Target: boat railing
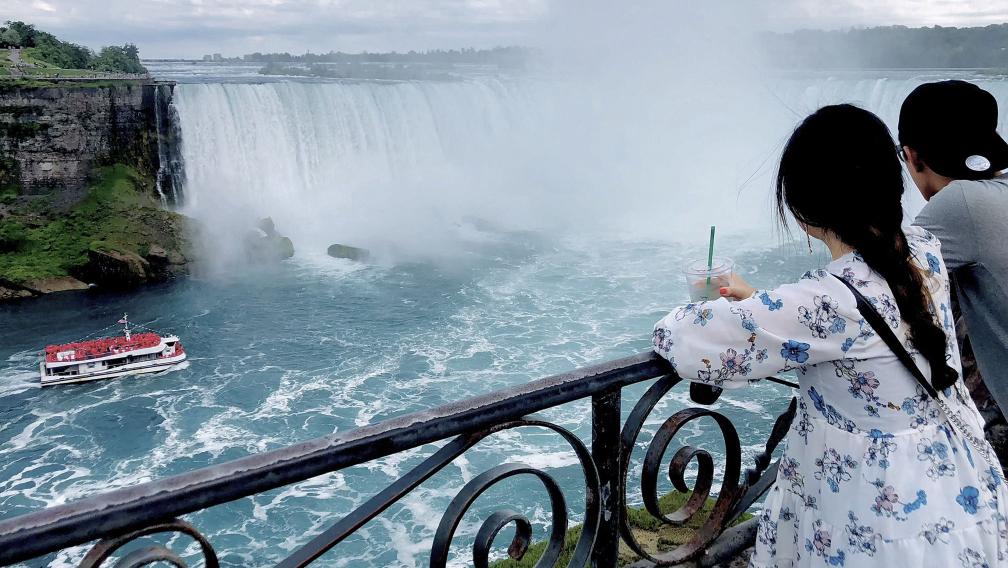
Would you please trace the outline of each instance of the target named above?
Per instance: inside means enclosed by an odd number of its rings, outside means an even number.
[[[763,450],[751,463],[743,464],[741,444],[734,424],[713,406],[721,389],[688,383],[693,405],[672,413],[650,434],[656,407],[673,389],[686,387],[666,361],[649,352],[568,372],[355,429],[54,506],[0,521],[0,565],[37,559],[49,563],[63,549],[93,543],[79,567],[94,568],[157,532],[188,536],[195,541],[207,567],[219,567],[218,553],[206,537],[183,517],[192,513],[437,442],[445,443],[405,475],[317,534],[311,535],[284,559],[280,550],[273,557],[278,568],[306,567],[412,491],[482,439],[515,428],[546,428],[564,440],[579,462],[586,494],[574,514],[583,523],[568,566],[615,567],[621,542],[642,559],[636,566],[681,564],[708,566],[724,561],[755,542],[756,518],[731,526],[771,487],[778,469],[771,456],[793,419],[796,403],[794,399],[769,432]],[[570,518],[560,485],[545,469],[519,463],[501,463],[472,478],[447,506],[431,544],[430,566],[446,567],[452,542],[462,517],[482,492],[504,479],[521,474],[540,480],[549,496],[552,525],[540,566],[556,566]],[[715,499],[712,510],[687,543],[662,553],[639,543],[625,513],[631,471],[647,510],[663,524],[676,526],[699,519],[709,498]],[[698,420],[712,420],[721,435],[709,437],[712,444],[723,440],[724,458],[715,466],[712,452],[685,444],[673,454],[667,470],[675,489],[693,494],[677,513],[661,514],[658,502],[658,477],[678,431]],[[521,557],[530,545],[531,521],[521,513],[503,509],[489,516],[478,531],[468,565],[487,567],[497,533],[512,523],[516,529],[507,550],[510,557]],[[587,398],[591,405],[591,440],[584,441],[567,429],[533,415],[537,412]],[[153,544],[121,556],[117,567],[127,568],[164,560],[179,566],[188,565],[167,545],[184,546],[186,539],[171,538],[166,545]],[[646,391],[625,414],[622,399],[625,387],[651,381]],[[631,450],[642,445],[648,448],[640,469],[631,466]],[[699,466],[692,487],[688,487],[686,470],[694,463]]]
[[[127,353],[133,350],[154,347],[160,343],[161,337],[154,333],[135,334],[128,340],[124,337],[98,339],[45,347],[46,362],[64,362],[81,361],[96,357],[102,357],[110,355]],[[64,354],[61,358],[60,354]]]

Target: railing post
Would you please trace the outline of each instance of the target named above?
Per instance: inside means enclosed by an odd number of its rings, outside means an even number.
[[[597,394],[592,397],[592,457],[598,471],[601,490],[601,518],[591,562],[592,568],[615,568],[617,564],[620,535],[620,517],[623,513],[620,496],[622,492],[620,473],[620,437],[622,424],[621,415],[621,391],[617,389],[608,392]]]

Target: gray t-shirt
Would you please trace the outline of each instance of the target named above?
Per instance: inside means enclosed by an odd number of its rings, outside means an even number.
[[[991,180],[977,181],[955,180],[933,196],[917,217],[915,222],[940,238],[943,257],[953,278],[968,333],[984,383],[1004,413],[1008,414],[1008,176],[1004,175]]]

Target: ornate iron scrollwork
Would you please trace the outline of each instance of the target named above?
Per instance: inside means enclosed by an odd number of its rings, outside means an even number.
[[[114,537],[106,538],[97,543],[80,563],[79,568],[97,568],[121,547],[139,538],[163,532],[170,532],[186,534],[195,540],[200,546],[206,568],[219,568],[219,562],[215,551],[207,539],[190,523],[177,519],[157,524]],[[118,561],[113,568],[137,568],[158,562],[167,562],[179,568],[189,568],[184,560],[174,552],[161,545],[152,545],[132,551]]]
[[[464,486],[448,506],[436,532],[431,552],[430,567],[441,568],[446,565],[451,541],[464,514],[480,495],[499,481],[517,475],[533,475],[541,481],[549,496],[551,505],[552,523],[545,551],[536,564],[536,568],[544,568],[556,566],[564,546],[568,521],[566,503],[560,486],[549,474],[525,464],[511,463],[497,466],[477,476]],[[571,445],[581,465],[586,483],[586,509],[582,532],[568,565],[572,567],[587,565],[594,543],[600,519],[600,487],[598,475],[589,450],[579,438],[569,431],[551,423],[535,420],[522,420],[503,425],[495,431],[523,426],[540,426],[557,432]],[[527,550],[531,535],[531,524],[527,517],[509,509],[496,512],[486,519],[479,530],[473,546],[473,565],[478,568],[487,568],[489,561],[489,555],[494,537],[511,522],[516,523],[516,533],[507,550],[511,558],[520,559]]]
[[[773,451],[786,434],[795,414],[796,400],[792,399],[786,411],[778,417],[763,451],[756,457],[754,467],[748,469],[741,480],[741,447],[737,431],[728,418],[710,409],[690,408],[675,413],[660,426],[648,446],[641,473],[641,492],[646,510],[663,523],[675,525],[686,523],[699,513],[710,496],[715,472],[713,457],[705,450],[687,445],[679,448],[672,458],[668,470],[669,478],[676,490],[684,493],[691,490],[685,479],[685,470],[691,462],[696,461],[698,470],[692,494],[684,505],[672,513],[665,514],[660,510],[657,485],[662,460],[676,434],[689,422],[705,417],[712,418],[721,431],[725,446],[725,460],[721,485],[713,508],[708,518],[690,541],[667,553],[654,555],[642,549],[632,532],[626,515],[621,516],[621,533],[624,541],[634,552],[658,565],[674,564],[694,559],[704,553],[706,547],[721,535],[729,523],[733,521],[769,488],[776,475],[776,463],[771,467],[770,462]],[[621,497],[625,507],[629,458],[645,421],[662,398],[683,379],[675,375],[667,375],[653,384],[632,410],[621,434]],[[690,393],[695,402],[710,405],[720,396],[722,390],[692,383]]]
[[[681,447],[673,457],[669,467],[669,476],[675,488],[682,492],[690,491],[685,479],[685,470],[693,460],[697,461],[699,469],[692,495],[681,508],[667,515],[659,510],[657,490],[658,473],[662,459],[677,432],[689,422],[705,417],[711,417],[721,430],[725,445],[725,463],[722,482],[713,510],[703,525],[689,542],[667,553],[655,555],[643,549],[632,532],[626,515],[621,515],[621,530],[624,541],[635,553],[659,565],[668,565],[691,559],[703,552],[705,546],[720,535],[740,491],[741,447],[737,432],[729,419],[718,412],[701,408],[689,408],[677,412],[662,424],[649,444],[642,469],[641,482],[642,498],[649,513],[665,523],[679,525],[692,519],[702,508],[709,496],[714,479],[714,467],[712,455],[705,450],[689,446]],[[630,455],[645,421],[661,399],[683,379],[670,374],[654,383],[632,410],[621,435],[621,452],[622,456],[620,476],[624,506]]]

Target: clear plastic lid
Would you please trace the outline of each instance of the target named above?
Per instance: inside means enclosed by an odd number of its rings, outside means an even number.
[[[733,271],[734,265],[732,259],[724,257],[714,257],[710,269],[708,270],[707,260],[703,259],[691,261],[687,263],[684,269],[684,274],[699,276],[716,275],[730,273]]]

